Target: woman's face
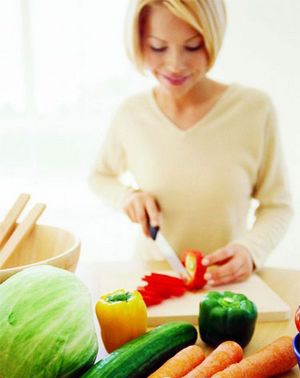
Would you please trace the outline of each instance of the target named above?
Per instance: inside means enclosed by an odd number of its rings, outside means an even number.
[[[142,47],[145,66],[151,72],[161,85],[161,87],[171,95],[177,98],[185,95],[194,88],[196,84],[205,77],[208,66],[208,58],[202,36],[191,26],[171,13],[164,5],[156,5],[151,7],[146,17],[142,38]]]

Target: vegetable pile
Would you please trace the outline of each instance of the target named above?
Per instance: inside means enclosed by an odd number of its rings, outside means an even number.
[[[249,357],[243,357],[243,347],[248,344],[253,334],[257,315],[256,305],[240,293],[209,291],[200,302],[199,321],[200,338],[206,343],[216,348],[206,357],[201,347],[195,344],[198,336],[197,330],[192,324],[183,321],[169,322],[146,332],[147,322],[147,309],[140,292],[121,289],[101,296],[97,302],[95,308],[101,330],[103,342],[109,354],[103,359],[94,364],[98,349],[94,324],[91,299],[88,290],[74,274],[51,266],[39,266],[24,270],[10,278],[0,286],[0,377],[13,378],[150,378],[267,378],[287,372],[298,363],[293,350],[292,338],[288,336],[281,337]],[[148,290],[153,289],[155,293],[160,293],[161,298],[182,295],[187,289],[187,285],[180,278],[154,273],[144,277]],[[298,310],[295,316],[295,324],[299,324]],[[148,300],[154,302],[150,296]]]
[[[289,371],[298,363],[292,349],[292,337],[283,336],[251,356],[243,358],[243,347],[249,343],[252,337],[257,317],[257,309],[254,303],[244,295],[227,291],[223,292],[209,291],[200,303],[199,322],[200,336],[204,342],[216,348],[206,357],[200,346],[193,345],[197,339],[197,332],[194,326],[186,322],[171,322],[160,326],[124,344],[95,365],[84,374],[82,378],[146,378],[250,378],[268,378]],[[180,279],[160,274],[152,274],[144,277],[149,287],[153,287],[163,295],[176,295],[185,290]],[[113,298],[122,303],[123,299],[121,291],[113,293]]]
[[[0,285],[0,376],[7,378],[31,378],[78,377],[94,363],[98,349],[97,338],[94,325],[91,299],[88,290],[73,273],[50,266],[37,266],[19,272]]]
[[[97,363],[81,377],[84,378],[190,378],[267,378],[274,377],[289,371],[297,364],[292,345],[292,338],[288,336],[282,336],[254,354],[248,357],[243,357],[243,350],[240,345],[233,341],[224,341],[206,357],[201,347],[192,344],[196,342],[195,328],[190,324],[183,322],[171,322],[158,327],[135,339],[125,344]]]

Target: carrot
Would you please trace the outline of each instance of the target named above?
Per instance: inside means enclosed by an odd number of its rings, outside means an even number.
[[[197,366],[190,372],[182,378],[207,378],[212,377],[216,373],[224,369],[228,366],[233,363],[239,362],[243,357],[243,350],[240,345],[233,341],[225,341],[219,345],[216,349],[211,352],[201,364]]]
[[[185,348],[180,351],[168,360],[157,370],[147,378],[179,378],[181,377],[190,371],[196,366],[204,360],[205,356],[202,348],[196,345],[192,345]]]
[[[272,377],[275,375],[281,374],[286,372],[293,368],[297,363],[297,361],[293,351],[292,338],[288,336],[282,336],[254,354],[244,359],[240,362],[230,366],[221,372],[214,375],[213,378],[265,378]]]

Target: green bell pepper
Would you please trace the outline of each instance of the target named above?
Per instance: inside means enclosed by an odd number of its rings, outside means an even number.
[[[200,303],[199,310],[199,316],[198,320],[199,324],[199,332],[202,340],[209,345],[214,347],[227,340],[231,340],[235,341],[244,347],[249,343],[253,335],[257,318],[257,308],[255,304],[244,295],[235,293],[228,291],[221,292],[217,291],[209,291],[203,298]]]

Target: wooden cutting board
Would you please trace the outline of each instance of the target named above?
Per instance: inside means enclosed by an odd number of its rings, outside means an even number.
[[[231,291],[244,294],[256,304],[258,309],[258,321],[278,321],[290,319],[290,308],[261,278],[254,274],[247,281],[240,283],[221,286],[214,288],[210,288],[210,290]],[[189,321],[196,325],[198,321],[199,303],[203,295],[209,290],[202,290],[195,293],[188,292],[184,296],[174,299],[169,299],[163,302],[159,305],[153,306],[149,308],[149,323],[154,326],[168,321],[172,321],[181,319]]]
[[[204,294],[210,290],[215,290],[222,291],[226,290],[244,294],[256,304],[258,309],[258,321],[280,321],[289,319],[291,311],[288,305],[257,275],[253,274],[247,281],[240,283],[226,285],[199,291],[194,293],[188,292],[184,296],[177,298],[172,298],[164,301],[160,304],[148,308],[148,322],[149,326],[156,326],[170,321],[181,320],[185,320],[197,325],[198,320],[199,303]],[[166,270],[166,264],[157,262],[151,263],[115,262],[105,262],[86,265],[80,265],[76,273],[84,282],[89,288],[92,294],[94,303],[100,295],[118,289],[123,288],[129,290],[136,289],[138,286],[143,285],[142,276],[151,272],[159,272],[172,275],[171,271]]]

